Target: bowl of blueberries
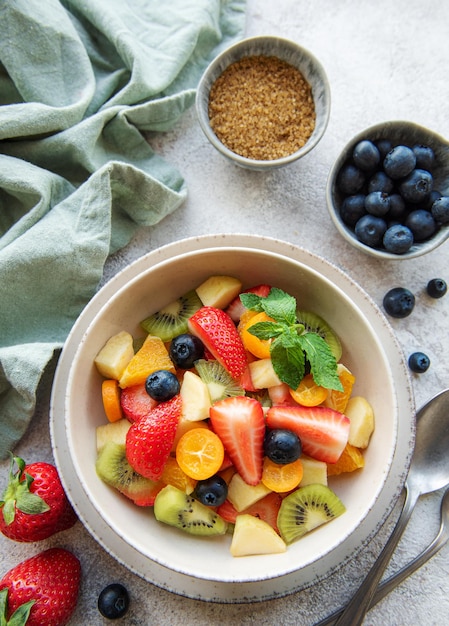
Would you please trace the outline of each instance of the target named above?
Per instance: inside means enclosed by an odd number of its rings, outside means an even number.
[[[392,259],[410,259],[430,252],[447,240],[449,236],[449,142],[435,132],[409,121],[388,121],[371,127],[359,133],[346,145],[330,171],[327,184],[326,195],[328,209],[335,226],[343,237],[358,249],[377,258]]]

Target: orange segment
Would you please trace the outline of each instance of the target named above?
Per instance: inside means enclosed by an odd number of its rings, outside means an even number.
[[[196,480],[203,480],[212,476],[217,473],[223,463],[224,455],[224,447],[219,437],[213,432],[204,428],[196,428],[188,431],[181,437],[176,448],[176,459],[180,467],[187,475]]]
[[[270,357],[270,348],[272,341],[271,339],[267,340],[263,340],[259,339],[248,331],[254,325],[261,322],[270,322],[275,321],[264,312],[260,312],[250,316],[243,315],[239,327],[239,332],[244,346],[246,350],[255,356],[261,359]]]
[[[364,467],[364,458],[360,449],[355,447],[348,443],[342,453],[339,459],[336,463],[328,464],[327,469],[328,476],[337,475],[343,473],[350,472]]]
[[[188,476],[180,467],[177,461],[174,457],[169,457],[167,461],[161,476],[161,481],[165,483],[173,486],[188,494],[192,493],[194,491],[197,481]]]
[[[300,459],[291,463],[285,464],[284,465],[276,464],[267,457],[265,457],[263,463],[262,483],[269,489],[278,493],[282,493],[290,491],[299,485],[303,475],[303,467]]]
[[[120,389],[117,381],[113,379],[109,379],[102,382],[102,400],[106,416],[109,422],[115,422],[119,420],[123,417],[120,401]]]
[[[176,373],[174,365],[170,358],[167,348],[159,337],[148,335],[141,347],[128,364],[121,377],[119,383],[121,388],[127,387],[143,383],[150,374],[161,369],[167,370]]]
[[[290,389],[290,394],[297,403],[308,407],[317,406],[323,403],[326,399],[328,395],[328,389],[325,388],[316,384],[311,374],[307,374],[302,380],[296,390]]]
[[[355,382],[355,377],[343,364],[339,363],[337,367],[337,373],[341,382],[343,387],[343,391],[329,390],[326,398],[324,402],[324,405],[340,412],[344,413],[352,392],[353,386]]]

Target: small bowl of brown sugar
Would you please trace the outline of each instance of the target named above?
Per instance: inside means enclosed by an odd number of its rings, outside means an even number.
[[[223,155],[238,165],[249,169],[264,170],[276,168],[292,163],[312,150],[322,138],[328,123],[330,111],[330,88],[324,69],[316,58],[307,50],[292,41],[273,36],[257,36],[240,41],[218,55],[205,71],[198,86],[196,101],[197,114],[201,128],[212,145]]]

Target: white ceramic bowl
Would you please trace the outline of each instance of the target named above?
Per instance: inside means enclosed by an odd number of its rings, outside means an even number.
[[[197,114],[200,125],[210,143],[223,155],[236,164],[245,168],[257,170],[269,170],[290,164],[310,152],[318,143],[322,137],[327,127],[330,113],[330,89],[327,77],[321,64],[310,52],[293,41],[273,36],[259,36],[242,40],[228,48],[216,57],[206,69],[197,87],[196,106]],[[209,95],[212,85],[228,66],[244,57],[257,56],[273,56],[285,61],[299,70],[311,88],[315,106],[316,118],[314,131],[304,146],[286,157],[265,161],[247,158],[233,152],[220,141],[212,129],[209,120]]]
[[[190,597],[223,602],[247,602],[281,596],[312,584],[328,575],[358,551],[378,530],[400,494],[409,465],[414,438],[414,409],[407,367],[386,319],[364,291],[333,265],[307,251],[277,240],[247,235],[216,235],[178,241],[146,255],[122,271],[104,287],[84,310],[67,341],[58,365],[51,402],[51,431],[54,454],[65,488],[83,523],[106,550],[137,574],[159,586]],[[348,508],[346,513],[289,546],[285,554],[236,558],[229,553],[230,535],[211,539],[195,538],[156,521],[150,511],[135,506],[100,480],[95,473],[95,427],[105,422],[100,390],[101,379],[93,363],[96,354],[110,336],[123,329],[135,334],[140,320],[213,274],[219,273],[240,276],[246,287],[263,282],[279,287],[296,296],[301,307],[319,312],[339,334],[343,347],[343,360],[356,376],[355,393],[366,396],[373,405],[376,417],[376,429],[366,454],[366,467],[358,475],[333,478],[330,483]]]
[[[428,240],[414,243],[410,249],[404,254],[393,254],[384,249],[371,247],[358,240],[353,229],[344,223],[340,215],[340,209],[343,197],[336,184],[338,174],[341,168],[350,158],[354,148],[358,142],[364,139],[374,141],[384,138],[389,139],[397,145],[402,143],[411,147],[416,144],[428,145],[435,151],[435,163],[433,168],[434,188],[444,195],[449,195],[449,141],[436,133],[415,123],[407,121],[387,121],[375,125],[362,131],[349,141],[342,151],[332,167],[328,176],[326,192],[327,207],[332,221],[341,235],[357,249],[370,255],[381,259],[398,260],[403,260],[417,257],[430,252],[446,241],[449,237],[449,223],[440,226],[437,232]]]

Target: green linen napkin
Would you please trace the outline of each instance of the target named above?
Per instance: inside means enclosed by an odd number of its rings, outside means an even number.
[[[141,133],[170,130],[194,100],[195,88],[204,68],[220,50],[243,35],[246,0],[0,0],[0,459],[5,459],[26,431],[35,410],[38,384],[46,367],[61,348],[73,324],[98,287],[108,255],[128,243],[138,225],[153,225],[179,207],[187,195],[183,176],[153,151]]]

